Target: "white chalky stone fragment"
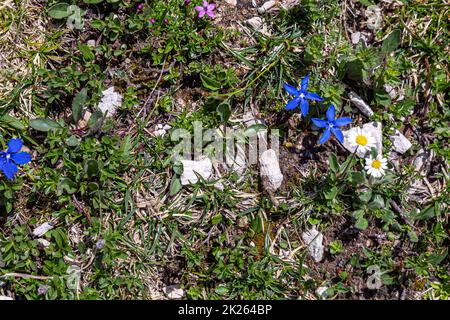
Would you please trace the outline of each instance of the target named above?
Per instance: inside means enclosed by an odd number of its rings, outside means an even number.
[[[310,255],[313,259],[316,262],[320,262],[322,260],[324,252],[323,240],[323,236],[317,229],[313,228],[311,229],[306,231],[302,233],[302,238],[305,243],[308,247],[308,250]]]
[[[37,237],[41,237],[42,236],[47,232],[52,229],[53,229],[54,226],[51,224],[46,222],[37,227],[33,230],[33,235]]]
[[[283,175],[281,172],[277,155],[273,149],[270,149],[265,151],[261,154],[259,159],[260,161],[260,172],[262,180],[267,182],[267,186],[270,191],[274,192],[280,187],[283,180]]]
[[[171,285],[163,288],[163,291],[169,299],[180,299],[184,296],[184,292],[183,289],[180,288],[179,285]]]
[[[181,177],[181,181],[182,185],[195,184],[198,180],[196,173],[205,179],[207,179],[211,176],[212,172],[212,163],[209,158],[205,158],[199,161],[185,160],[181,160],[183,167],[183,172]]]
[[[276,1],[267,1],[259,8],[258,9],[258,13],[261,14],[262,14],[266,12],[272,8],[276,5]]]
[[[412,145],[410,141],[399,131],[395,130],[394,134],[390,135],[389,139],[392,142],[394,151],[403,154],[409,149],[410,149]]]
[[[102,92],[103,95],[99,104],[98,105],[99,109],[104,113],[106,113],[106,117],[110,117],[114,115],[116,112],[118,107],[120,107],[122,103],[123,96],[119,93],[115,92],[114,87],[111,87],[106,90]]]
[[[351,91],[348,95],[351,102],[358,108],[361,113],[368,117],[371,117],[374,113],[373,111],[361,97],[358,96],[355,92]]]

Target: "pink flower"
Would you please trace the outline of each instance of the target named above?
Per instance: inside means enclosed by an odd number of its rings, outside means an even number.
[[[197,6],[196,5],[195,10],[199,12],[199,18],[201,18],[206,14],[210,17],[212,18],[215,17],[214,8],[215,10],[215,4],[210,4],[206,1],[203,1],[203,6]]]
[[[150,21],[151,24],[155,23],[157,21],[153,18],[151,18]]]
[[[137,8],[139,11],[143,10],[144,6],[144,4],[142,3],[140,4],[139,4]]]
[[[190,1],[191,0],[186,0],[184,1],[186,5],[189,5]]]

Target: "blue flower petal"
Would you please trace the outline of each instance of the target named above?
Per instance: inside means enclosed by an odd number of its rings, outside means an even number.
[[[20,151],[23,145],[23,143],[21,139],[11,139],[8,143],[8,148],[7,152],[10,153],[16,153]]]
[[[334,105],[330,105],[326,113],[327,120],[330,122],[333,122],[335,118],[335,109]]]
[[[6,161],[3,166],[2,169],[2,170],[7,178],[7,179],[12,180],[14,179],[14,175],[17,173],[18,169],[18,167],[11,161]]]
[[[301,81],[301,91],[306,91],[309,83],[309,75],[306,75]]]
[[[320,144],[322,144],[327,141],[330,137],[331,133],[331,130],[328,126],[327,128],[322,135],[319,141]]]
[[[14,163],[18,165],[22,165],[27,163],[31,161],[32,158],[30,154],[25,152],[21,152],[12,155],[11,158],[14,162]]]
[[[322,99],[318,94],[310,92],[307,92],[306,94],[306,98],[310,100],[319,101],[319,102],[323,101],[323,97]]]
[[[284,85],[284,89],[290,94],[296,96],[299,94],[299,91],[294,87],[290,85],[285,83]]]
[[[333,127],[332,130],[333,133],[340,142],[343,143],[344,141],[344,137],[342,132],[339,128],[335,127]]]
[[[341,117],[343,118],[339,118],[335,120],[335,125],[338,126],[344,126],[351,123],[352,121],[352,119],[348,117]]]
[[[287,109],[285,110],[291,110],[296,108],[300,102],[301,98],[299,97],[297,97],[293,99],[288,102],[285,108]]]
[[[320,128],[326,128],[328,126],[328,122],[325,120],[317,118],[312,118],[311,120],[314,124],[315,125]]]
[[[300,108],[301,108],[301,112],[303,116],[307,116],[307,115],[309,111],[309,105],[307,100],[305,99],[301,99]]]

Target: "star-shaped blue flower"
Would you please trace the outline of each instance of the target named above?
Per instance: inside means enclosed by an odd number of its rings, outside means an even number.
[[[320,145],[327,141],[330,137],[332,132],[340,142],[343,143],[344,139],[343,133],[339,127],[344,126],[352,122],[352,119],[348,117],[344,117],[335,119],[335,107],[332,105],[330,105],[326,113],[327,120],[316,118],[311,119],[316,126],[320,128],[326,128],[319,141]]]
[[[8,143],[8,148],[6,152],[0,151],[0,169],[4,174],[8,180],[13,180],[15,175],[18,170],[18,165],[22,165],[30,162],[32,158],[30,154],[26,152],[20,152],[21,148],[22,150],[23,143],[21,139],[11,139]]]
[[[292,110],[300,105],[301,112],[305,117],[309,111],[309,107],[308,100],[319,101],[324,101],[317,93],[307,92],[308,85],[309,81],[309,75],[308,75],[302,79],[301,83],[301,87],[298,91],[295,87],[285,83],[284,86],[285,90],[290,94],[294,96],[294,98],[288,102],[286,106],[286,110]]]

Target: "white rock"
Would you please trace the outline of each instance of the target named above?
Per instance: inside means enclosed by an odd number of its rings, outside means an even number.
[[[313,227],[313,228],[302,233],[302,238],[305,243],[308,247],[308,249],[309,253],[315,262],[320,262],[323,258],[324,251],[323,240],[323,235]]]
[[[232,6],[236,6],[237,4],[237,0],[225,0],[226,3]]]
[[[348,95],[350,100],[359,110],[362,114],[368,117],[371,117],[374,113],[373,111],[355,92],[351,91]]]
[[[38,243],[44,247],[45,248],[49,246],[50,246],[50,242],[47,240],[43,238],[39,238],[38,240],[37,238]]]
[[[382,154],[382,124],[379,122],[371,122],[363,125],[363,130],[367,132],[374,137],[375,141],[375,146],[377,150],[378,154]],[[343,145],[349,152],[354,153],[356,149],[356,147],[351,146],[349,142],[349,135],[352,131],[356,131],[358,127],[355,127],[345,131],[342,131],[344,136],[344,141]],[[357,156],[363,158],[367,155],[359,149],[356,153]]]
[[[356,44],[355,45],[359,43],[361,36],[361,32],[356,32],[351,34],[351,38],[352,44]]]
[[[225,187],[224,186],[222,182],[218,181],[214,184],[214,187],[219,190],[224,190]]]
[[[261,154],[259,158],[260,164],[260,173],[262,180],[266,182],[268,190],[274,192],[280,187],[283,180],[283,175],[281,172],[278,159],[278,156],[273,149],[270,149],[265,151]]]
[[[154,133],[151,133],[155,136],[164,136],[167,132],[166,130],[162,129],[158,129],[152,132]]]
[[[102,92],[103,96],[98,106],[100,110],[104,113],[106,113],[106,116],[109,117],[113,116],[116,112],[118,107],[120,107],[122,103],[123,97],[122,95],[116,92],[115,91],[113,86]]]
[[[196,173],[205,179],[207,179],[211,176],[212,172],[212,163],[209,158],[205,158],[197,161],[189,160],[181,160],[183,167],[183,172],[181,177],[181,181],[182,185],[195,184],[198,180]]]
[[[263,26],[263,22],[262,18],[258,17],[254,17],[245,21],[247,25],[251,26],[253,29],[257,30],[261,30]]]
[[[33,233],[34,236],[39,237],[43,236],[43,235],[54,227],[52,224],[46,222],[42,224],[34,229],[32,233]]]
[[[422,175],[426,175],[427,172],[429,168],[429,164],[434,155],[433,151],[432,150],[428,150],[420,149],[417,154],[413,164],[414,167],[416,172],[420,173]]]
[[[257,10],[259,14],[262,14],[268,11],[273,8],[276,4],[278,2],[270,0],[266,2],[259,8]]]
[[[326,296],[326,292],[328,289],[329,288],[325,286],[321,286],[316,289],[316,295],[321,298],[325,298]]]
[[[403,154],[409,149],[410,149],[412,145],[410,141],[399,131],[396,129],[394,133],[395,134],[390,135],[389,138],[393,145],[393,149],[397,152]]]
[[[245,153],[245,148],[239,145],[234,146],[236,147],[235,158],[231,160],[231,163],[228,163],[229,167],[230,170],[235,172],[239,175],[242,175],[245,171],[247,164]]]
[[[367,21],[367,28],[371,30],[376,30],[380,28],[382,23],[383,18],[381,13],[381,9],[377,6],[373,5],[368,7],[366,11]]]
[[[0,300],[5,300],[3,301],[9,300],[7,301],[14,300],[13,298],[6,296],[1,296],[0,294]]]
[[[301,0],[283,0],[281,3],[281,7],[286,10],[288,10],[292,9],[298,5],[299,5],[300,1]]]
[[[169,299],[180,299],[184,296],[184,292],[183,289],[180,288],[179,285],[171,285],[163,288],[163,291]]]

